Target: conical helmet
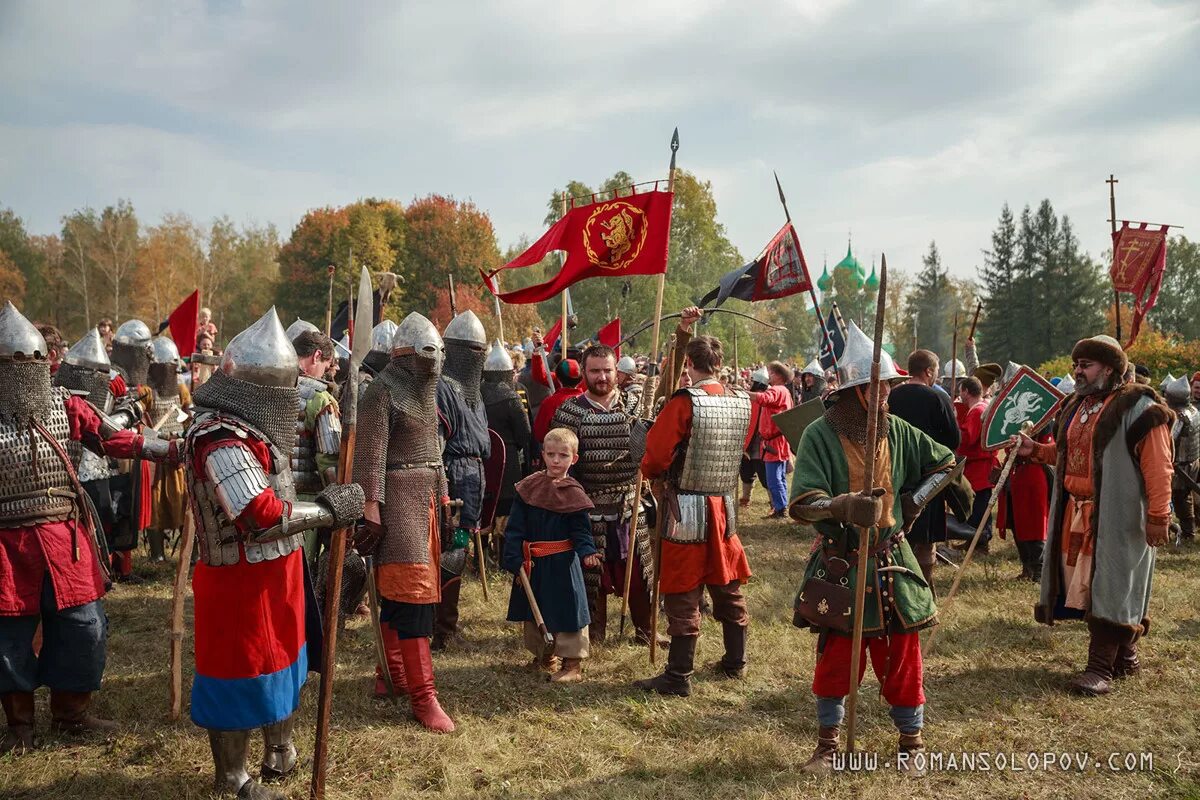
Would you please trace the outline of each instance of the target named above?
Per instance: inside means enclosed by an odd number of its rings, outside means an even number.
[[[171,339],[163,336],[156,336],[151,341],[151,361],[155,364],[167,364],[178,365],[180,362],[180,355],[177,347]]]
[[[114,333],[114,343],[129,345],[143,344],[148,343],[151,338],[151,333],[147,324],[137,319],[130,319],[120,325]]]
[[[22,315],[12,302],[8,301],[0,311],[0,359],[11,360],[47,360],[49,353],[49,348],[44,338],[34,325]]]
[[[347,332],[340,340],[335,343],[335,348],[338,358],[349,358],[351,354],[349,335]]]
[[[1176,380],[1175,376],[1168,372],[1166,376],[1160,384],[1160,390],[1165,393],[1166,387]]]
[[[1187,376],[1182,376],[1166,384],[1164,390],[1164,394],[1168,402],[1173,405],[1184,405],[1190,401],[1191,393],[1191,386]]]
[[[390,353],[392,347],[395,334],[398,327],[394,321],[385,319],[375,326],[371,333],[371,344],[370,351],[375,352]]]
[[[486,345],[487,341],[485,330],[482,323],[474,312],[469,309],[460,313],[448,324],[443,336],[443,340],[482,345]]]
[[[422,358],[434,361],[439,368],[444,357],[444,345],[441,337],[433,323],[418,312],[411,312],[396,329],[391,344],[391,349],[394,356],[416,355]]]
[[[514,368],[513,362],[511,357],[507,350],[498,339],[492,346],[484,363],[484,372],[512,372]]]
[[[107,374],[111,367],[111,363],[102,339],[97,328],[92,328],[77,342],[68,350],[63,359],[64,364],[102,371]]]
[[[838,371],[839,389],[842,390],[870,383],[872,365],[873,343],[854,321],[850,321],[846,337],[846,344],[842,355],[838,360]],[[903,376],[896,370],[893,359],[885,350],[881,350],[879,380],[889,382],[903,380]]]
[[[825,375],[824,369],[821,365],[818,358],[814,358],[806,365],[801,374],[807,374],[823,380]]]
[[[943,370],[943,378],[949,379],[954,378],[962,378],[967,377],[964,364],[961,360],[956,359],[951,362],[945,363]]]
[[[315,331],[319,332],[320,329],[314,324],[297,317],[297,319],[287,327],[285,333],[289,341],[294,341],[302,333],[310,331]]]
[[[1065,395],[1070,395],[1075,391],[1076,385],[1071,375],[1064,375],[1057,387],[1059,391]]]
[[[296,353],[279,320],[274,306],[257,321],[233,338],[223,353],[220,369],[227,376],[258,385],[274,387],[296,387],[299,373]]]

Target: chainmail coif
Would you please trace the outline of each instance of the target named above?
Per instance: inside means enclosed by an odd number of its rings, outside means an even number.
[[[486,350],[475,350],[471,345],[451,339],[445,342],[446,355],[442,373],[452,384],[461,389],[464,399],[473,410],[480,400],[480,385],[483,367],[487,354]]]
[[[217,370],[209,379],[194,391],[193,400],[196,407],[218,410],[239,417],[264,434],[274,445],[285,453],[291,453],[296,443],[296,410],[299,404],[299,393],[296,387],[273,387],[263,386],[232,377]]]
[[[87,399],[98,408],[104,409],[107,404],[110,380],[108,373],[86,367],[62,363],[54,374],[53,384],[70,390],[87,392]]]
[[[131,345],[114,341],[110,357],[112,364],[120,369],[124,375],[126,382],[131,389],[137,386],[146,384],[150,362],[150,357],[145,344]]]
[[[51,388],[50,369],[49,363],[45,361],[9,362],[0,362],[0,416],[24,425],[31,417],[44,423],[55,402]]]
[[[837,434],[860,446],[866,446],[867,434],[867,415],[866,410],[855,395],[855,389],[851,388],[836,393],[837,401],[824,412],[824,417]],[[887,412],[886,403],[881,403],[879,411],[879,438],[888,437],[890,417]]]
[[[174,364],[151,364],[148,370],[147,383],[154,391],[157,396],[171,398],[179,395],[179,378],[177,369]]]

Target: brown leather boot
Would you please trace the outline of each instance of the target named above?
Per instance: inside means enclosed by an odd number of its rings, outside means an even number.
[[[564,658],[562,661],[562,667],[559,671],[547,677],[551,683],[575,683],[583,680],[581,669],[582,659],[576,658]]]
[[[1119,644],[1112,672],[1114,678],[1119,679],[1136,676],[1141,671],[1136,642]]]
[[[915,759],[914,756],[925,751],[922,735],[922,731],[918,731],[911,733],[900,733],[898,748],[898,771],[915,776],[923,776],[926,772],[926,767],[922,759]]]
[[[801,771],[807,774],[827,776],[833,772],[833,759],[839,748],[840,726],[820,726],[818,730],[817,745],[811,757],[800,767]]]
[[[57,733],[77,735],[93,732],[111,734],[119,730],[119,726],[114,722],[97,717],[89,712],[92,696],[92,692],[70,692],[52,689],[50,699],[52,716],[51,729]]]
[[[748,627],[723,622],[723,636],[725,651],[723,658],[716,665],[717,671],[727,677],[735,679],[740,679],[744,677],[747,660],[746,655],[746,649],[748,634]]]
[[[18,754],[34,749],[35,714],[34,692],[10,692],[0,695],[0,699],[7,721],[7,729],[0,739],[0,755],[12,752]]]
[[[694,659],[698,636],[672,636],[664,672],[657,677],[636,681],[633,685],[646,691],[654,691],[661,695],[678,696],[690,696],[690,681],[694,666]]]
[[[1084,671],[1069,682],[1067,688],[1071,692],[1088,696],[1096,696],[1108,694],[1111,690],[1111,681],[1113,677],[1113,668],[1119,648],[1123,640],[1120,631],[1116,627],[1100,621],[1089,619],[1088,624],[1090,633],[1087,665]]]

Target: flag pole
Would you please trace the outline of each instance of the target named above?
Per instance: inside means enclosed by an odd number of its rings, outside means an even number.
[[[1112,173],[1105,182],[1109,185],[1110,195],[1110,229],[1112,234],[1115,234],[1117,229],[1117,221],[1115,211],[1115,184],[1119,182]],[[1119,292],[1114,285],[1114,306],[1116,333],[1116,338],[1119,343],[1122,339],[1122,332],[1121,313]]]
[[[837,357],[826,327],[826,322],[816,295],[811,276],[808,276],[808,291],[822,334],[823,339],[833,359],[835,369],[838,369]],[[785,213],[785,218],[788,223],[792,222],[780,180],[777,173],[773,171],[781,204]]]
[[[951,379],[951,390],[950,395],[952,403],[957,396],[957,382],[958,378],[957,369],[957,364],[959,317],[959,312],[955,311],[953,319],[952,342]]]
[[[560,293],[561,309],[561,328],[560,332],[561,354],[561,359],[565,361],[567,357],[568,337],[567,338],[568,328],[567,322],[568,318],[568,309],[567,290],[565,289]],[[565,190],[561,192],[560,201],[560,220],[566,216],[567,212],[567,193]],[[560,261],[560,272],[565,267],[566,259],[564,255]]]

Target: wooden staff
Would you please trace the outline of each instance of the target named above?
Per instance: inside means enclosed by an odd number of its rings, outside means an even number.
[[[628,609],[632,575],[638,537],[638,519],[640,512],[643,493],[644,480],[641,474],[639,465],[638,477],[633,500],[628,552],[624,576],[619,633],[623,637]],[[638,419],[646,419],[648,396],[652,396],[657,386],[658,376],[653,376],[647,375],[638,404]]]
[[[824,343],[828,349],[836,369],[838,365],[835,351],[831,341],[829,331],[826,325],[826,320],[823,314],[815,292],[814,283],[806,273],[809,296],[821,330]],[[792,221],[780,180],[777,173],[773,173],[776,181],[779,198],[785,214],[786,221],[790,224]],[[735,362],[736,360],[736,346],[735,348]],[[844,325],[842,325],[843,331],[844,338]],[[840,322],[840,315],[837,320]]]
[[[953,320],[952,343],[951,376],[950,398],[952,403],[957,395],[956,387],[957,381],[957,358],[959,314],[956,310]]]
[[[665,500],[665,492],[658,502],[655,536],[653,542],[651,616],[651,626],[649,648],[650,665],[656,664],[660,592],[662,556],[662,540],[665,533],[669,509]],[[669,339],[670,352],[666,360],[667,367],[665,389],[663,396],[665,401],[675,390],[675,351],[676,337],[673,333]]]
[[[485,602],[490,601],[482,542],[481,530],[477,528],[473,530],[473,536],[477,559],[477,565]]]
[[[170,702],[169,719],[176,722],[181,718],[182,704],[182,663],[184,627],[185,596],[195,535],[194,521],[189,503],[185,508],[185,518],[180,543],[179,561],[177,565],[173,588],[170,636],[170,687],[169,694]]]
[[[973,317],[968,337],[968,339],[973,340],[974,338],[981,311],[983,307],[982,301],[978,301]]]
[[[945,598],[938,602],[940,612],[944,615],[955,595],[961,582],[963,574],[970,563],[983,531],[995,513],[1000,498],[1017,460],[1016,449],[1012,448],[998,478],[986,512],[980,521],[971,540],[962,562],[957,569],[950,589]],[[932,654],[938,626],[934,626],[930,631],[924,647],[923,658],[927,658]],[[1022,426],[1022,432],[1032,438],[1034,430],[1028,422]]]
[[[568,342],[568,291],[565,287],[560,293],[561,309],[561,327],[559,341],[561,345],[561,359],[566,361]],[[567,215],[567,193],[564,189],[560,196],[560,220]],[[565,268],[566,258],[565,252],[560,258],[560,271]]]
[[[327,307],[324,334],[331,337],[332,313],[335,273],[335,266],[331,264],[327,266],[328,286],[328,292]]]
[[[331,535],[330,557],[324,611],[324,635],[310,796],[316,800],[324,799],[328,755],[328,739],[331,711],[339,612],[346,547],[347,528],[337,528]],[[353,481],[353,462],[356,439],[356,423],[359,386],[359,368],[370,346],[370,334],[373,311],[371,277],[364,266],[361,271],[353,337],[348,382],[349,400],[342,405],[342,433],[337,474],[339,484],[345,484]]]
[[[879,432],[878,421],[880,406],[880,364],[884,318],[887,278],[886,255],[881,260],[873,346],[873,356],[867,406],[867,433],[865,459],[863,496],[873,496],[874,492]],[[854,751],[856,718],[865,607],[865,598],[871,528],[864,527],[859,529],[854,621],[852,634],[849,691],[846,714],[848,752]]]
[[[554,646],[554,636],[549,632],[535,597],[523,564],[518,568],[517,576],[527,598],[535,622],[547,646]]]
[[[1119,182],[1111,172],[1109,177],[1105,182],[1109,185],[1110,195],[1110,225],[1111,233],[1115,235],[1117,228],[1117,221],[1115,211],[1115,184]],[[1114,285],[1113,297],[1114,295],[1114,310],[1116,334],[1117,341],[1120,342],[1122,338],[1122,329],[1120,299],[1120,294]]]

